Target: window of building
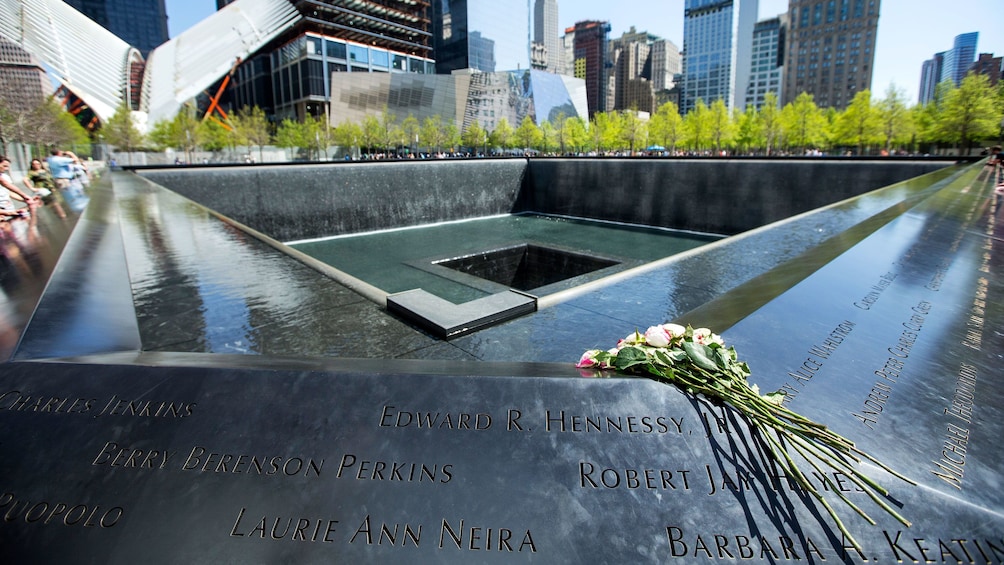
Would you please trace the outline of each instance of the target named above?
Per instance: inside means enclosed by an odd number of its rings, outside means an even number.
[[[322,51],[321,48],[322,42],[321,38],[310,36],[306,36],[306,55],[321,55]]]
[[[329,58],[346,59],[346,44],[329,40],[325,42],[326,48],[326,53]]]
[[[289,67],[290,73],[290,80],[292,88],[292,93],[291,100],[296,100],[301,98],[301,86],[302,80],[300,76],[300,63],[295,63]]]
[[[349,60],[355,63],[367,64],[369,60],[369,50],[367,47],[358,45],[349,45],[348,50]]]
[[[304,62],[302,70],[304,74],[305,83],[304,90],[304,95],[309,96],[313,95],[320,96],[324,96],[324,88],[323,65],[321,61],[309,59]]]
[[[400,71],[407,72],[407,57],[402,55],[393,55],[392,62],[393,60],[392,67],[395,69]]]
[[[376,49],[371,49],[370,54],[372,65],[377,67],[386,68],[390,66],[390,56],[388,52]]]

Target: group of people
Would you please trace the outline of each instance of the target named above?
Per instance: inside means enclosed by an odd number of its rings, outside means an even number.
[[[0,195],[0,222],[28,216],[39,206],[46,204],[54,204],[59,215],[63,217],[62,209],[59,205],[59,198],[70,193],[82,193],[89,183],[90,175],[84,164],[73,152],[58,150],[52,151],[45,163],[38,159],[33,159],[30,164],[30,168],[23,180],[26,191],[15,185],[10,175],[11,162],[8,157],[0,154]],[[14,203],[15,199],[24,203],[27,207],[19,207]]]

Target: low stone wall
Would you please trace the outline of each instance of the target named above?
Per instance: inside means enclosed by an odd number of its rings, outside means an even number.
[[[221,167],[179,167],[140,170],[142,176],[283,242],[524,211],[600,219],[732,235],[945,167],[946,161],[792,159],[788,160],[672,159],[602,159],[494,159]]]
[[[933,161],[797,159],[787,160],[708,160],[570,159],[534,159],[529,162],[528,189],[523,191],[518,207],[523,210],[732,235],[877,189],[945,167],[950,163]]]

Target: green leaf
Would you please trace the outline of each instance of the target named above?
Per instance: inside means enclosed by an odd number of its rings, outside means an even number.
[[[624,370],[637,365],[648,363],[648,358],[646,354],[642,349],[634,347],[625,347],[619,351],[617,356],[613,363],[617,370]]]
[[[784,391],[779,390],[774,392],[763,395],[762,394],[762,398],[769,403],[778,406],[782,404],[786,394]]]
[[[710,349],[703,345],[691,342],[684,342],[683,346],[688,355],[695,365],[705,370],[717,372],[720,368],[708,357],[712,354]]]
[[[681,350],[676,349],[670,350],[660,349],[656,349],[654,353],[655,360],[662,366],[670,367],[681,361],[685,360],[687,357],[686,353]]]

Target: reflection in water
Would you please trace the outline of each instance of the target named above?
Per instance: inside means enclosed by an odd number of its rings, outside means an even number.
[[[324,354],[341,344],[332,342],[331,332],[352,333],[338,324],[339,307],[351,301],[366,302],[363,298],[333,283],[313,270],[210,215],[207,211],[176,195],[156,188],[143,192],[117,188],[124,238],[143,349],[252,354]]]

